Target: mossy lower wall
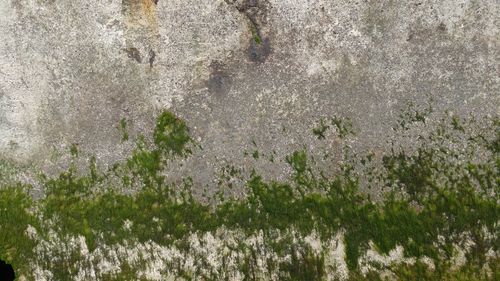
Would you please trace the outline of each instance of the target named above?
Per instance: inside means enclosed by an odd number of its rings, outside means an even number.
[[[67,171],[53,177],[41,174],[36,184],[43,187],[43,197],[34,201],[30,194],[34,186],[12,180],[0,186],[0,258],[12,264],[22,280],[301,280],[382,280],[386,277],[399,280],[494,280],[498,275],[498,203],[500,136],[498,116],[484,121],[464,120],[454,116],[444,118],[425,135],[420,136],[418,146],[409,152],[394,142],[390,153],[382,155],[380,163],[372,154],[354,155],[348,144],[353,131],[348,120],[336,117],[321,121],[310,133],[325,143],[333,133],[341,139],[342,160],[331,159],[327,149],[322,156],[338,167],[332,171],[316,164],[316,154],[306,149],[291,152],[284,160],[291,170],[290,178],[265,180],[254,168],[248,176],[229,164],[213,182],[217,184],[216,192],[199,199],[193,195],[201,188],[187,175],[180,184],[165,174],[166,167],[178,164],[171,159],[189,157],[199,147],[191,137],[186,123],[169,112],[164,112],[158,118],[151,138],[141,137],[125,161],[116,163],[108,169],[98,167],[94,156],[84,171],[80,171],[77,164],[81,154],[75,145],[69,151],[71,163]],[[406,110],[392,126],[402,138],[412,138],[411,129],[425,123],[424,112]],[[250,156],[258,160],[265,155],[256,149]],[[229,191],[241,188],[244,194],[235,196]],[[378,198],[373,198],[368,191],[377,190]],[[275,160],[268,157],[268,164],[272,166]]]

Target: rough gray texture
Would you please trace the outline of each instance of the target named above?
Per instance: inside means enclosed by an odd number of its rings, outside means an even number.
[[[268,151],[275,149],[279,157],[304,143],[312,148],[317,144],[310,131],[319,118],[335,115],[351,118],[358,133],[352,145],[359,148],[382,149],[392,133],[391,127],[399,112],[409,101],[422,106],[432,97],[435,108],[452,110],[463,115],[496,115],[500,104],[499,57],[499,3],[495,0],[364,1],[344,0],[105,0],[2,0],[0,7],[0,156],[49,167],[58,161],[53,155],[66,149],[72,143],[77,143],[81,151],[97,155],[99,163],[110,163],[122,157],[131,147],[131,143],[120,144],[120,133],[117,127],[121,118],[127,118],[132,138],[139,132],[146,133],[153,127],[156,114],[166,108],[186,119],[195,137],[203,147],[185,164],[203,181],[209,178],[217,161],[227,160],[241,165],[243,151],[252,149],[252,140]],[[283,173],[278,169],[267,171],[278,176]]]

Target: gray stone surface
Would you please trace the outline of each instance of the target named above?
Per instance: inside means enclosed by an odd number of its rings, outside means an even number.
[[[499,57],[499,5],[497,0],[361,1],[345,0],[65,0],[1,0],[0,8],[0,155],[24,163],[34,163],[48,169],[59,161],[53,156],[66,150],[71,143],[77,143],[81,151],[97,156],[99,163],[110,163],[119,159],[132,147],[131,143],[120,144],[119,120],[126,118],[133,139],[138,133],[146,133],[152,129],[155,116],[166,108],[186,119],[202,148],[184,165],[196,174],[200,183],[207,179],[219,160],[244,165],[243,151],[252,149],[252,139],[266,151],[276,150],[279,157],[303,144],[313,147],[317,145],[310,131],[319,118],[337,115],[351,119],[358,133],[352,143],[352,147],[382,149],[392,133],[392,123],[409,101],[422,106],[432,97],[434,108],[451,110],[462,115],[496,115],[500,104]],[[268,173],[279,175],[284,173],[277,167]]]

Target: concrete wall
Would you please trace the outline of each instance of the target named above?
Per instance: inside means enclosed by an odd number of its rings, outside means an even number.
[[[358,147],[382,148],[392,133],[392,123],[409,101],[422,106],[432,97],[434,108],[451,110],[460,114],[496,115],[500,104],[499,61],[499,5],[497,0],[411,0],[405,1],[300,0],[1,0],[0,8],[0,155],[22,162],[42,163],[45,167],[56,161],[50,156],[76,142],[82,151],[97,155],[99,163],[109,163],[123,156],[132,144],[120,144],[119,120],[127,119],[132,137],[153,127],[156,114],[167,108],[187,120],[195,138],[204,147],[190,161],[190,169],[209,171],[215,162],[224,159],[231,161],[241,158],[243,149],[251,149],[251,140],[280,154],[287,148],[299,147],[303,143],[314,146],[311,129],[319,118],[335,115],[350,118],[359,133],[352,145]]]

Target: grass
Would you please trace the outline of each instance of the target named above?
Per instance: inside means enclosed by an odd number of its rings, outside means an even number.
[[[414,257],[416,262],[385,265],[383,269],[399,280],[494,280],[500,273],[498,269],[498,196],[500,159],[498,118],[493,118],[483,133],[470,130],[466,121],[455,118],[445,120],[410,153],[396,147],[382,158],[376,173],[362,173],[358,168],[374,161],[372,156],[345,159],[337,174],[328,177],[310,167],[309,151],[304,150],[292,152],[285,160],[294,172],[288,181],[267,181],[254,172],[246,180],[246,197],[222,200],[216,205],[206,205],[195,199],[191,193],[192,185],[189,180],[183,185],[172,186],[162,172],[172,158],[188,156],[196,145],[191,139],[187,125],[171,113],[165,112],[158,117],[152,140],[140,138],[129,158],[109,171],[100,171],[91,159],[87,174],[77,174],[75,164],[57,177],[42,177],[41,183],[45,191],[45,197],[34,202],[28,194],[29,186],[18,184],[0,188],[0,258],[12,264],[18,274],[36,280],[34,268],[42,268],[50,272],[54,280],[74,279],[80,272],[97,271],[101,280],[151,280],[146,273],[149,255],[138,255],[145,265],[125,261],[127,254],[115,262],[121,270],[108,272],[98,269],[99,261],[88,257],[117,245],[157,245],[177,250],[186,255],[194,255],[193,266],[182,264],[185,258],[165,263],[161,272],[186,279],[232,280],[236,271],[243,280],[279,279],[284,280],[324,280],[332,271],[327,266],[329,251],[326,243],[342,232],[345,260],[349,275],[343,279],[362,280],[382,280],[381,269],[363,273],[360,263],[371,244],[381,254],[386,255],[397,246],[403,247],[405,257]],[[367,177],[370,182],[377,182],[385,192],[382,200],[375,201],[360,190]],[[330,123],[341,139],[352,133],[351,122],[333,117]],[[209,246],[214,240],[225,245],[219,264],[211,264]],[[465,262],[457,267],[450,262],[456,255],[455,247],[468,241],[470,245],[465,254]],[[311,233],[317,233],[322,246],[319,252],[305,242]],[[405,131],[410,130],[412,121],[421,122],[420,113],[413,113],[409,121],[398,121]],[[325,131],[331,128],[322,121],[319,129],[312,131],[318,138],[325,139]],[[450,148],[444,143],[465,143],[464,152]],[[88,253],[74,245],[77,237],[82,237]],[[435,266],[433,270],[419,260],[424,257],[430,258]],[[70,152],[76,160],[79,153],[74,145]],[[134,189],[135,193],[122,193],[123,189]],[[222,238],[209,238],[222,231]],[[241,242],[229,242],[234,238]]]
[[[255,43],[259,45],[262,44],[262,39],[259,30],[257,26],[254,22],[253,20],[249,19],[250,23],[250,30],[252,34],[252,37]]]

